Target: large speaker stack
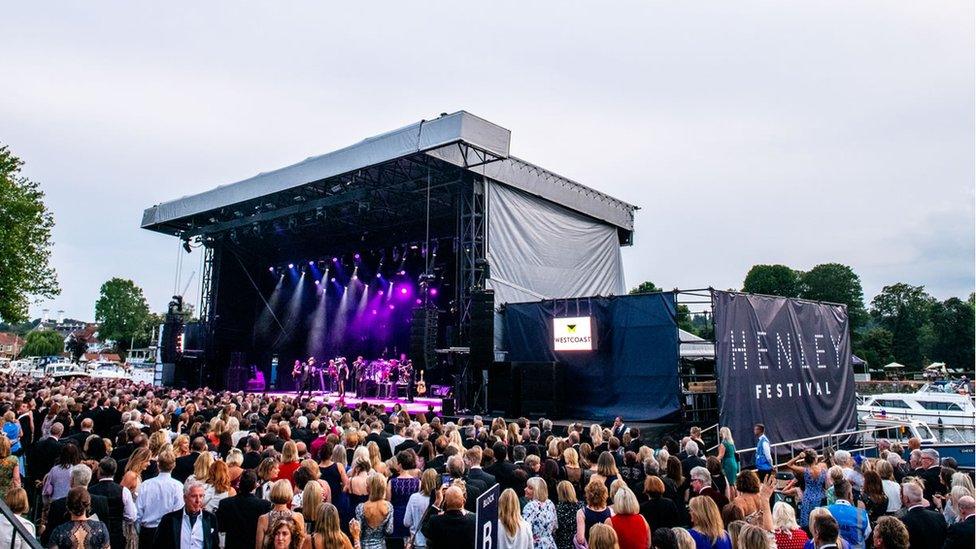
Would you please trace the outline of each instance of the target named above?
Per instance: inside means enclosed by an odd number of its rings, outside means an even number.
[[[436,361],[436,348],[438,328],[438,322],[437,309],[432,307],[417,307],[412,310],[410,349],[410,356],[416,369],[425,370],[435,365]]]
[[[489,411],[494,414],[500,414],[510,417],[524,416],[557,419],[565,416],[565,369],[561,363],[551,362],[496,362],[489,368],[488,405]]]
[[[244,353],[238,352],[231,353],[230,365],[228,369],[225,384],[228,391],[240,391],[246,389],[247,383],[250,378],[250,369],[245,366],[245,357]]]
[[[470,365],[474,371],[486,371],[494,361],[494,290],[479,290],[472,293],[471,299],[470,326]]]

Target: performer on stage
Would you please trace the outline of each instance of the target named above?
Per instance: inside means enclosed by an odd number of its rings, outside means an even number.
[[[314,357],[310,357],[308,361],[304,363],[299,360],[296,360],[292,371],[292,375],[294,379],[298,380],[298,384],[299,390],[296,398],[297,402],[301,400],[303,393],[307,392],[309,397],[311,394],[311,369],[315,362]]]
[[[337,377],[338,393],[341,401],[344,401],[345,393],[345,385],[350,372],[345,357],[340,357],[337,361]]]
[[[355,396],[358,397],[362,396],[361,393],[361,389],[366,373],[367,364],[362,356],[358,356],[352,365],[351,380],[353,383],[353,388]]]

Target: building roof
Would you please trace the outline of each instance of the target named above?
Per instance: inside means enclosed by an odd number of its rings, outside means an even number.
[[[464,111],[459,111],[431,120],[424,120],[362,141],[353,145],[282,168],[196,194],[158,204],[145,210],[142,223],[143,228],[169,234],[181,234],[179,221],[210,212],[356,171],[371,166],[420,153],[468,169],[505,184],[544,198],[627,231],[633,231],[633,214],[636,207],[564,177],[509,155],[511,131]]]
[[[25,341],[23,338],[16,334],[11,332],[0,332],[0,345],[4,346],[9,345],[13,345],[22,346]]]

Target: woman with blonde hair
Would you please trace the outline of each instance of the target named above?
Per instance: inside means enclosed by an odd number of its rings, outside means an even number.
[[[772,512],[772,518],[776,543],[777,547],[781,549],[791,549],[795,548],[800,549],[804,546],[808,539],[807,534],[802,530],[797,522],[795,512],[793,506],[783,502],[776,502],[773,507]]]
[[[772,547],[768,533],[761,528],[756,526],[745,524],[741,529],[737,537],[737,549],[768,549]],[[775,545],[779,549],[786,549],[786,547],[793,547],[793,544],[785,547]]]
[[[736,452],[735,443],[730,430],[727,426],[719,428],[719,438],[720,442],[717,456],[721,462],[722,469],[729,486],[733,486],[738,475],[740,467]]]
[[[235,496],[237,492],[231,485],[228,467],[226,463],[221,461],[216,461],[211,464],[208,476],[208,480],[204,485],[204,508],[208,511],[215,513],[220,502],[224,499]]]
[[[321,506],[325,499],[322,487],[318,482],[310,481],[306,483],[301,495],[301,503],[300,512],[304,518],[308,531],[315,531],[321,518],[319,514]]]
[[[568,481],[564,480],[557,484],[558,501],[556,505],[557,527],[554,537],[558,549],[574,549],[573,539],[576,531],[576,516],[583,504],[578,500],[576,487]]]
[[[209,452],[202,452],[197,458],[194,463],[194,472],[187,479],[184,485],[187,486],[194,481],[204,484],[209,483],[210,467],[213,465],[214,461],[213,455]]]
[[[290,482],[293,488],[295,488],[294,474],[300,466],[297,445],[294,441],[290,440],[284,443],[282,451],[281,464],[279,467],[279,472],[276,480],[286,479]]]
[[[384,477],[380,475],[373,475],[369,481],[369,498],[367,502],[359,504],[355,509],[355,517],[361,525],[361,541],[362,549],[386,549],[386,536],[393,533],[393,520],[394,510],[392,504],[386,500],[387,486]]]
[[[533,477],[528,479],[525,491],[525,495],[527,502],[522,510],[522,516],[531,525],[533,544],[536,549],[555,549],[556,545],[553,536],[557,523],[555,504],[548,499],[548,489],[545,481],[540,477]]]
[[[182,434],[177,436],[173,443],[173,446],[176,457],[183,457],[190,454],[190,441],[188,435]]]
[[[691,499],[689,503],[689,511],[693,527],[689,532],[697,546],[718,549],[731,549],[732,545],[729,536],[724,530],[724,524],[717,506],[712,498],[699,496]]]
[[[225,463],[227,464],[229,477],[231,486],[236,490],[240,482],[240,478],[244,471],[242,467],[244,459],[243,453],[237,448],[232,448],[225,459]]]
[[[613,528],[616,533],[620,549],[645,549],[650,546],[651,534],[649,524],[640,513],[640,508],[635,494],[628,487],[624,486],[615,492],[613,509],[615,513],[604,522]]]
[[[262,460],[257,469],[257,473],[260,483],[260,489],[259,494],[262,499],[271,500],[271,491],[278,473],[279,465],[278,460],[272,457],[267,457]]]
[[[502,549],[533,549],[533,539],[532,526],[521,516],[519,500],[514,490],[507,488],[501,493],[498,504],[498,525],[497,548]]]
[[[590,535],[587,541],[587,545],[589,549],[622,549],[622,546],[619,544],[618,535],[611,527],[605,524],[595,524],[591,530]]]
[[[269,530],[269,526],[278,521],[290,521],[295,523],[299,531],[303,534],[305,529],[304,518],[298,513],[294,512],[291,507],[293,492],[291,485],[287,480],[282,479],[274,482],[270,492],[270,497],[272,504],[272,510],[258,517],[256,535],[256,547],[261,548],[261,541],[265,539],[265,535]]]
[[[603,444],[603,432],[602,428],[599,424],[593,423],[590,428],[590,432],[591,446],[596,449]]]
[[[350,523],[351,544],[348,537],[342,532],[341,527],[339,513],[335,506],[330,503],[323,503],[319,505],[318,515],[320,519],[316,524],[314,534],[306,539],[305,549],[351,549],[359,544],[359,524],[355,522]]]
[[[403,522],[408,529],[413,540],[413,547],[420,549],[426,547],[426,539],[420,529],[422,525],[424,515],[433,502],[437,490],[440,486],[441,476],[435,469],[426,469],[422,475],[419,491],[411,495],[408,501]]]
[[[613,482],[619,478],[619,472],[612,454],[608,451],[604,451],[599,454],[597,462],[597,471],[591,478],[590,482],[596,479],[604,483],[609,491]]]
[[[368,450],[369,459],[371,468],[378,473],[388,477],[389,471],[382,459],[379,446],[375,441],[371,441],[365,446]]]
[[[29,501],[26,491],[22,488],[18,487],[14,487],[5,492],[4,500],[7,505],[25,530],[33,536],[36,531],[35,525],[26,518],[29,508]],[[30,545],[20,536],[16,536],[16,540],[14,540],[13,526],[11,522],[4,520],[0,522],[0,547],[16,549],[29,549]]]
[[[347,491],[350,504],[353,507],[368,500],[368,482],[370,477],[377,473],[372,470],[370,459],[367,452],[367,456],[357,458],[354,462],[352,470],[349,474]]]
[[[696,542],[687,529],[680,527],[674,527],[672,530],[676,539],[678,549],[696,549]]]

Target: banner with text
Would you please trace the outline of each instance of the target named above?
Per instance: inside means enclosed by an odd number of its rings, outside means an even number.
[[[715,325],[716,371],[718,382],[720,425],[729,427],[740,449],[754,446],[753,425],[763,423],[770,441],[774,443],[853,429],[856,425],[855,383],[850,361],[851,351],[847,306],[776,297],[714,291],[712,297]],[[743,460],[752,464],[754,455],[746,455]]]
[[[475,547],[478,549],[491,549],[496,546],[498,526],[498,503],[500,492],[499,484],[495,484],[478,497],[476,503],[476,543]]]

